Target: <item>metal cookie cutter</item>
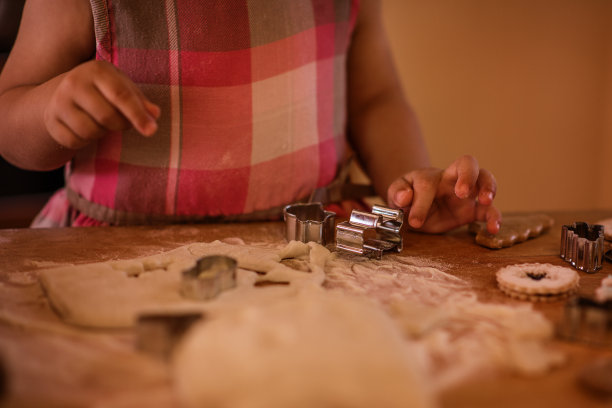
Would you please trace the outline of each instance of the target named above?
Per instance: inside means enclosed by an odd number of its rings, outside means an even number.
[[[612,300],[601,302],[585,297],[580,297],[572,299],[566,303],[564,317],[558,327],[558,332],[559,336],[567,340],[584,342],[596,345],[607,346],[612,346]]]
[[[562,225],[560,252],[561,258],[570,263],[576,268],[588,273],[593,273],[602,268],[602,263],[604,255],[604,226],[597,224],[590,224],[583,222],[575,222],[573,225]]]
[[[196,300],[207,300],[215,297],[221,292],[236,286],[236,279],[237,261],[233,258],[227,256],[217,255],[203,257],[197,260],[196,264],[192,267],[182,272],[182,279],[181,292],[184,297]]]
[[[340,250],[346,251],[380,259],[383,253],[392,251],[401,252],[403,245],[403,239],[401,231],[403,224],[404,215],[403,210],[374,205],[371,213],[357,210],[353,210],[349,220],[341,223],[336,226],[336,247]]]
[[[136,346],[138,350],[158,358],[165,359],[169,358],[173,348],[192,325],[204,317],[203,312],[179,312],[175,313],[151,313],[141,314],[138,318],[136,325]]]
[[[286,206],[283,211],[285,223],[285,234],[287,241],[294,240],[304,242],[314,241],[322,245],[326,245],[333,242],[333,238],[335,221],[335,212],[325,211],[321,203],[298,203]]]

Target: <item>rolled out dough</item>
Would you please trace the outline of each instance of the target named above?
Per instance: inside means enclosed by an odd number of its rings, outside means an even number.
[[[87,327],[130,327],[140,312],[196,309],[205,311],[207,318],[190,330],[176,351],[172,366],[179,396],[187,406],[245,407],[308,406],[431,406],[431,393],[422,383],[423,379],[436,391],[456,384],[472,375],[501,368],[524,374],[539,374],[560,363],[563,356],[545,344],[552,334],[552,325],[529,306],[492,305],[479,302],[467,283],[451,274],[419,262],[415,265],[409,257],[389,256],[380,261],[354,257],[336,257],[321,245],[292,242],[280,248],[261,245],[230,244],[216,241],[211,243],[196,243],[150,257],[48,269],[40,272],[40,279],[51,303],[66,322]],[[196,302],[183,299],[179,294],[180,271],[192,265],[198,257],[213,254],[230,255],[238,260],[238,286],[207,302]]]
[[[161,254],[130,260],[111,261],[84,265],[72,265],[43,270],[39,272],[40,281],[53,307],[66,322],[80,326],[104,328],[132,327],[138,314],[145,311],[164,310],[216,309],[220,304],[231,303],[232,298],[241,296],[242,292],[252,290],[255,283],[261,281],[290,283],[287,288],[273,287],[262,287],[255,290],[258,296],[278,296],[292,294],[299,285],[320,285],[324,278],[323,266],[330,255],[329,251],[321,246],[293,242],[279,250],[243,245],[235,245],[217,241],[210,243],[194,243]],[[222,294],[212,302],[198,302],[187,300],[180,295],[180,274],[182,270],[192,265],[198,257],[212,254],[233,256],[238,262],[238,288]],[[296,270],[284,265],[281,260],[289,258],[307,258],[310,273]]]

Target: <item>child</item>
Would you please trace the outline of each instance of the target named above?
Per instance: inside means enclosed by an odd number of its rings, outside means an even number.
[[[27,0],[17,40],[0,78],[0,153],[13,164],[28,169],[47,170],[66,165],[66,187],[52,198],[32,226],[126,224],[212,220],[264,219],[278,213],[282,206],[308,197],[315,188],[332,184],[345,158],[345,144],[348,139],[371,178],[377,193],[388,200],[389,206],[405,208],[411,228],[433,233],[442,232],[475,220],[485,220],[490,233],[498,232],[501,215],[492,203],[497,189],[494,177],[470,156],[460,157],[446,169],[432,169],[412,111],[404,99],[385,37],[378,0],[250,0],[173,0],[142,2],[126,0]]]

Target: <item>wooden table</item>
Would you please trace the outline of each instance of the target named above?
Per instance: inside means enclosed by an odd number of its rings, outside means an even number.
[[[0,231],[0,353],[7,381],[4,403],[9,406],[171,406],[175,403],[170,392],[170,377],[166,364],[140,355],[134,351],[134,336],[131,330],[113,331],[97,331],[74,328],[63,324],[49,306],[36,278],[36,270],[46,266],[86,263],[154,254],[188,243],[239,236],[247,242],[283,241],[283,225],[279,223],[253,223],[151,227],[82,228],[38,230],[21,229]],[[444,235],[429,235],[406,233],[404,254],[428,258],[453,266],[449,272],[469,281],[482,302],[515,303],[496,288],[494,272],[504,265],[526,262],[536,262],[568,265],[559,257],[560,225],[577,221],[593,222],[612,216],[612,212],[552,213],[556,221],[555,227],[540,237],[503,250],[490,250],[474,244],[473,237],[463,228]],[[612,407],[612,400],[594,396],[581,388],[576,381],[577,372],[597,358],[612,357],[612,350],[556,340],[555,345],[566,351],[570,358],[566,365],[543,376],[527,378],[503,374],[475,379],[447,391],[441,397],[442,407]],[[601,271],[595,274],[580,273],[580,293],[591,295],[604,276],[612,272],[612,264],[606,263]],[[563,310],[563,302],[534,305],[553,322],[560,321]]]

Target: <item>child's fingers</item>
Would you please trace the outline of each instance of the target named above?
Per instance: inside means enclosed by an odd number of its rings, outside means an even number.
[[[146,99],[139,89],[128,79],[117,71],[109,70],[103,70],[94,80],[95,85],[103,96],[132,124],[137,131],[146,136],[152,135],[157,129],[157,124],[155,119],[147,109],[144,102]]]
[[[501,224],[502,217],[501,213],[492,203],[488,204],[483,204],[480,200],[476,203],[475,212],[475,220],[480,221],[486,221],[487,231],[493,234],[495,234],[499,231]]]
[[[487,212],[486,217],[487,229],[489,233],[496,234],[499,230],[501,226],[502,218],[501,212],[497,208],[493,206],[489,206]]]
[[[485,169],[481,169],[477,183],[479,192],[478,195],[478,201],[482,204],[487,205],[491,205],[494,199],[497,192],[497,184],[495,178],[492,173]]]
[[[485,169],[481,169],[476,159],[468,154],[459,158],[446,169],[444,173],[444,180],[455,185],[455,193],[458,198],[467,198],[473,195],[478,197],[479,202],[486,205],[490,205],[493,201],[497,191],[497,186],[496,181],[492,173]],[[476,186],[477,190],[473,190]]]
[[[425,222],[434,200],[436,196],[441,174],[437,171],[426,171],[411,172],[405,180],[411,185],[413,193],[412,204],[408,216],[408,222],[411,227],[416,228],[420,228]]]
[[[499,230],[501,225],[502,217],[501,212],[495,207],[491,205],[479,205],[477,209],[476,216],[476,220],[481,221],[486,221],[487,231],[492,234],[496,234]]]
[[[407,207],[411,204],[413,196],[413,192],[412,187],[405,178],[399,178],[392,183],[388,189],[387,194],[387,202],[392,206],[399,208],[403,208]]]
[[[116,131],[128,129],[131,127],[130,122],[112,105],[99,93],[97,89],[92,85],[89,92],[85,92],[75,96],[75,104],[81,109],[86,112],[103,128],[112,131]]]
[[[161,110],[159,106],[151,102],[147,99],[145,97],[144,101],[145,107],[151,116],[157,120],[161,114]]]
[[[102,137],[107,133],[107,130],[101,126],[86,112],[81,109],[77,106],[73,106],[71,109],[60,112],[58,120],[69,129],[75,135],[75,139],[71,146],[66,146],[74,149],[86,144],[92,140]]]
[[[464,155],[453,162],[444,172],[443,177],[444,181],[449,183],[454,186],[455,195],[459,198],[468,198],[476,185],[479,175],[479,166],[477,160],[473,157],[469,155]]]
[[[81,148],[87,145],[89,141],[81,138],[76,134],[65,124],[58,118],[54,120],[47,121],[46,125],[50,135],[57,143],[64,147],[69,149],[76,150]]]

